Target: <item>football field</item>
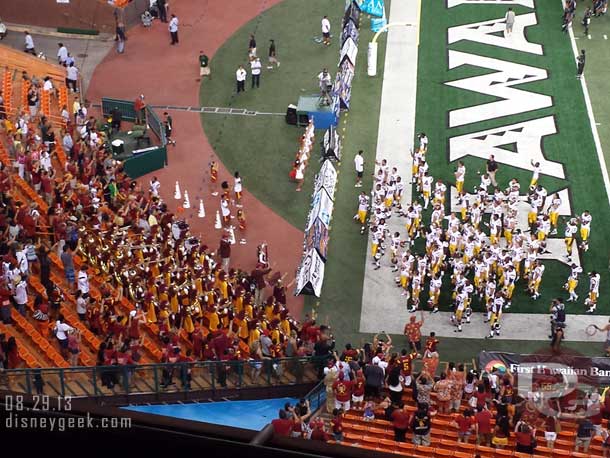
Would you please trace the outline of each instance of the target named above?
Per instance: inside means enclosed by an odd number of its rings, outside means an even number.
[[[531,160],[541,162],[540,184],[551,194],[558,191],[563,199],[558,234],[551,236],[539,298],[535,302],[525,293],[523,280],[519,281],[500,337],[506,340],[483,341],[482,306],[475,298],[473,322],[460,338],[444,337],[443,354],[447,358],[471,356],[484,346],[489,349],[515,349],[515,342],[524,353],[545,345],[547,330],[550,299],[566,293],[562,288],[568,276],[563,235],[566,220],[589,209],[593,218],[589,250],[572,258],[584,267],[578,288],[579,302],[568,304],[568,323],[585,312],[584,300],[588,290],[587,272],[595,270],[601,274],[600,298],[594,318],[586,316],[566,331],[569,340],[585,340],[583,322],[607,322],[609,277],[608,270],[610,211],[602,152],[610,153],[610,103],[606,101],[610,83],[603,77],[610,60],[607,52],[610,18],[593,18],[589,39],[580,25],[582,4],[573,25],[575,40],[561,30],[561,0],[428,0],[404,0],[411,10],[406,16],[416,32],[405,30],[398,55],[391,48],[392,32],[379,36],[378,76],[371,78],[366,73],[366,45],[372,38],[369,18],[363,15],[350,112],[340,118],[344,159],[338,167],[339,174],[322,297],[307,299],[306,309],[317,308],[320,321],[332,324],[340,343],[368,341],[371,333],[383,330],[399,335],[408,315],[406,301],[395,284],[387,253],[379,271],[372,271],[367,236],[361,236],[353,219],[360,190],[371,190],[374,159],[385,157],[400,167],[400,175],[409,182],[409,147],[415,143],[414,133],[425,131],[430,141],[427,157],[432,177],[444,180],[450,192],[458,159],[466,164],[465,190],[471,192],[479,183],[488,155],[493,153],[499,161],[498,183],[503,190],[511,178],[517,178],[525,195],[532,173]],[[288,0],[258,17],[223,46],[214,62],[217,76],[202,92],[202,105],[233,106],[237,102],[224,82],[232,78],[233,64],[251,30],[270,30],[282,45],[282,70],[264,75],[265,86],[259,93],[247,92],[238,105],[269,112],[278,112],[299,93],[310,91],[315,85],[312,75],[322,66],[333,67],[337,54],[336,41],[330,49],[320,49],[308,38],[316,25],[285,20],[297,11],[308,19],[328,14],[336,25],[342,12],[341,4],[332,8],[324,1],[301,2]],[[295,143],[295,129],[272,117],[245,119],[203,116],[204,129],[222,160],[232,166],[242,165],[250,191],[298,228],[303,226],[309,194],[294,195],[291,184],[286,182],[287,166],[276,166],[278,155],[285,155]],[[452,333],[447,316],[451,299],[447,279],[441,298],[441,314],[426,316],[428,330],[444,328]],[[384,102],[389,87],[397,83],[386,71],[404,71],[400,101],[393,107],[402,113],[387,112]],[[364,188],[354,188],[353,155],[363,148],[366,164]],[[574,45],[587,50],[586,87],[577,78]],[[516,26],[509,40],[504,38],[504,16],[509,6],[517,13]],[[599,352],[599,344],[568,343],[586,354]],[[589,90],[594,123],[587,108],[584,87]],[[394,2],[386,1],[386,13],[391,24]],[[227,135],[233,123],[241,135]],[[598,149],[592,127],[599,131],[600,144]],[[404,219],[397,218],[391,223],[404,228]],[[311,189],[312,176],[307,175],[305,190]],[[508,316],[521,317],[512,326]],[[273,131],[273,136],[260,136],[261,131]],[[414,249],[421,252],[423,246],[419,240]],[[411,119],[398,119],[412,111]],[[407,145],[395,151],[391,145]],[[427,301],[427,287],[421,297]],[[452,209],[448,198],[446,211]]]

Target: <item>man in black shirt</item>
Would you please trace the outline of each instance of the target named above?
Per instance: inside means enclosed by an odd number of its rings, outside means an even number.
[[[280,63],[277,58],[277,52],[275,43],[273,39],[271,39],[270,42],[269,50],[268,55],[268,64],[267,69],[271,69],[273,68],[273,64],[276,64],[279,69]]]
[[[584,71],[585,63],[585,51],[583,48],[580,55],[577,58],[577,78],[582,78],[582,75]]]
[[[255,34],[250,34],[249,44],[248,47],[249,57],[256,57],[256,51],[257,53],[256,46],[257,48],[256,41],[254,35]]]
[[[118,108],[119,107],[115,107],[111,112],[111,120],[112,118],[111,127],[111,128],[113,132],[116,128],[116,131],[120,131],[121,127],[122,118],[122,114]]]
[[[497,187],[497,184],[495,176],[498,169],[498,165],[495,159],[494,155],[490,155],[490,156],[487,162],[486,167],[488,176],[490,177],[491,183],[494,188]]]

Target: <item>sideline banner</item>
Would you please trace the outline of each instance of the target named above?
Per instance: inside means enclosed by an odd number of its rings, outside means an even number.
[[[514,353],[481,351],[478,357],[479,370],[490,372],[494,369],[501,371],[508,369],[518,378],[539,381],[544,384],[550,378],[556,381],[552,383],[586,384],[597,386],[610,385],[610,358],[600,357],[592,357],[564,354],[527,354],[523,355]]]
[[[302,294],[320,296],[324,273],[324,263],[316,250],[317,249],[310,249],[304,256],[299,270],[297,274],[297,282],[295,291],[295,295],[299,295]]]

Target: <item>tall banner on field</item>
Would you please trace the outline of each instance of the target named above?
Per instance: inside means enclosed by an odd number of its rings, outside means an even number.
[[[315,249],[310,249],[305,255],[300,266],[297,276],[295,295],[302,294],[320,296],[323,281],[324,271],[324,262]]]

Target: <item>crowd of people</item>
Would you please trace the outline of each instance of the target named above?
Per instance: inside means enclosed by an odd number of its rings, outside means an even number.
[[[577,426],[574,436],[574,450],[587,453],[594,436],[601,436],[604,453],[610,451],[610,433],[603,425],[610,414],[610,397],[594,389],[586,391],[576,390],[559,398],[545,396],[542,385],[550,380],[535,381],[528,393],[517,390],[516,376],[503,367],[495,367],[490,371],[467,370],[463,364],[450,363],[438,374],[438,339],[433,335],[426,338],[423,362],[419,373],[414,372],[414,360],[423,356],[416,351],[421,347],[421,335],[417,337],[409,338],[411,347],[395,353],[390,336],[376,336],[373,341],[356,350],[348,343],[339,357],[335,351],[324,372],[324,382],[326,389],[326,412],[330,415],[328,423],[312,413],[307,402],[303,399],[294,407],[288,406],[279,412],[279,418],[271,422],[276,435],[342,443],[344,439],[343,420],[345,414],[360,415],[365,422],[381,419],[391,422],[396,442],[405,442],[408,434],[415,445],[431,446],[431,433],[434,417],[448,419],[457,432],[457,441],[502,449],[514,442],[516,451],[533,454],[538,444],[537,431],[542,429],[546,448],[553,449],[564,420],[574,420]],[[430,358],[430,352],[436,353],[435,358]]]
[[[64,116],[62,130],[57,130],[48,117],[36,110],[38,102],[2,119],[2,140],[8,148],[10,162],[0,164],[0,230],[5,236],[0,247],[2,265],[0,317],[5,324],[11,324],[11,307],[41,323],[40,329],[55,321],[54,334],[63,355],[72,363],[76,363],[80,352],[79,333],[63,316],[61,307],[75,307],[79,318],[102,342],[98,355],[98,365],[136,365],[145,353],[142,343],[148,325],[156,325],[154,338],[163,350],[163,362],[202,360],[260,360],[313,354],[315,343],[329,339],[328,327],[317,325],[313,316],[300,323],[291,317],[286,306],[286,290],[279,272],[270,272],[266,243],[258,246],[256,267],[248,272],[236,268],[230,261],[234,210],[241,230],[245,230],[242,200],[241,178],[236,171],[232,188],[227,182],[221,183],[220,196],[224,232],[218,249],[210,248],[190,232],[188,221],[171,212],[160,196],[161,183],[155,177],[146,185],[129,178],[108,147],[108,126],[88,114],[87,108],[75,99],[72,113]],[[63,265],[65,283],[55,285],[51,278],[50,252],[55,252]],[[20,176],[41,198],[30,202],[17,192],[13,176]],[[36,293],[33,312],[27,306],[33,291],[28,279],[37,273],[46,293]],[[210,163],[210,189],[217,197],[218,164]],[[252,361],[253,376],[259,376],[262,364]],[[60,150],[66,158],[65,164],[60,159]],[[109,386],[117,381],[105,380]]]
[[[489,323],[489,338],[500,335],[502,313],[510,309],[515,288],[520,284],[534,300],[538,298],[545,270],[541,255],[548,253],[548,238],[562,229],[559,215],[562,204],[559,194],[549,194],[539,181],[541,163],[532,161],[532,177],[525,191],[527,205],[524,209],[521,184],[515,177],[503,186],[496,181],[497,163],[493,155],[488,158],[485,173],[480,174],[480,182],[471,195],[463,187],[468,172],[463,162],[459,161],[454,174],[457,199],[448,198],[449,184],[433,177],[427,163],[428,137],[421,132],[418,146],[413,153],[412,180],[416,193],[412,202],[401,202],[405,184],[396,167],[392,167],[384,160],[376,162],[372,193],[361,192],[358,198],[358,211],[354,218],[361,224],[361,232],[369,231],[371,239],[371,258],[376,269],[382,268],[382,260],[388,247],[387,265],[396,273],[395,282],[402,289],[411,313],[426,307],[433,313],[439,312],[439,301],[443,288],[451,288],[451,318],[457,332],[461,332],[463,325],[470,322],[473,309],[482,312],[484,322]],[[593,216],[586,210],[578,217],[569,218],[564,227],[565,258],[572,268],[564,286],[570,297],[567,301],[577,301],[576,289],[582,270],[580,263],[573,259],[573,248],[577,243],[582,253],[587,252]],[[600,274],[592,270],[589,274],[589,295],[584,301],[587,313],[594,313],[599,298]],[[405,224],[405,231],[389,231],[387,222],[391,218],[400,218]],[[356,154],[355,163],[358,176],[356,186],[361,186],[362,155]],[[527,212],[528,228],[519,226],[520,214]],[[447,205],[458,209],[447,213]],[[417,238],[424,241],[416,245]]]

